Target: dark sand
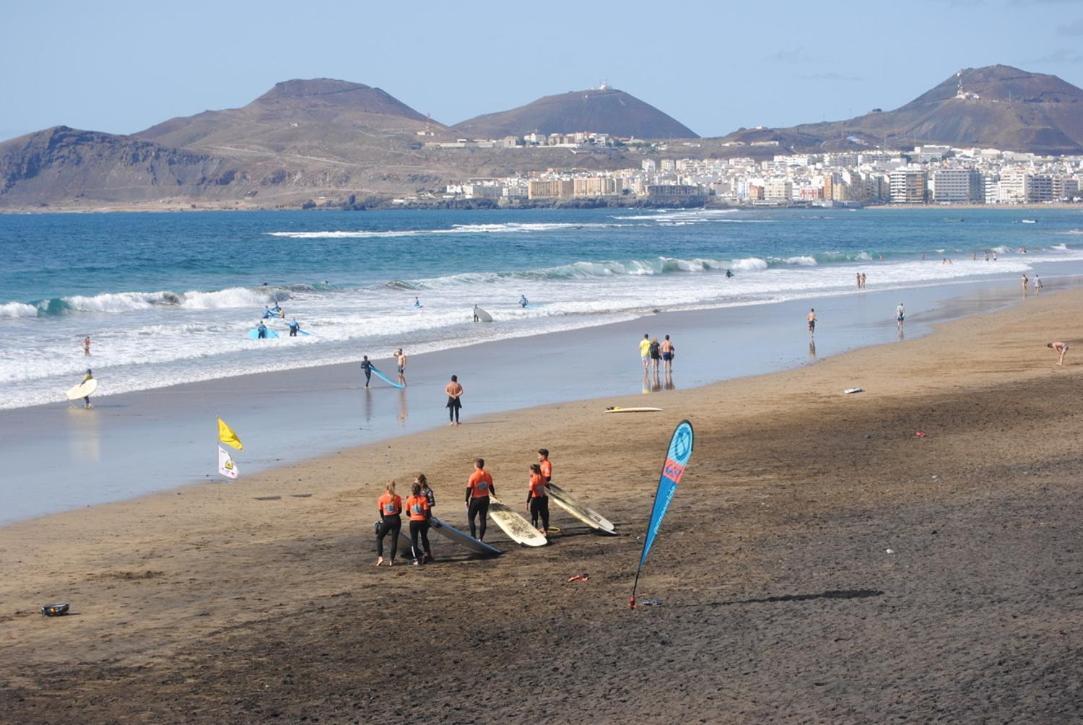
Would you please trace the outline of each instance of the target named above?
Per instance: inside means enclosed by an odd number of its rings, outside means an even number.
[[[199,486],[0,528],[0,714],[10,722],[443,722],[798,722],[967,721],[1068,722],[1083,719],[1083,517],[1080,389],[1083,339],[1073,337],[1083,310],[1083,293],[1072,291],[1036,299],[1008,312],[951,322],[927,338],[852,352],[799,370],[654,396],[663,413],[643,416],[602,415],[597,402],[572,403],[474,419],[467,424],[388,441],[224,485]],[[465,521],[460,495],[472,455],[486,455],[504,500],[522,509],[528,463],[540,444],[552,449],[558,483],[614,520],[624,537],[601,538],[554,510],[562,534],[546,549],[517,549],[495,531],[490,540],[509,552],[495,561],[472,560],[436,536],[436,565],[375,569],[370,525],[383,479],[427,471],[440,498],[436,513],[455,525]],[[640,598],[660,598],[661,606],[628,610],[627,600],[664,448],[673,425],[686,416],[697,426],[697,448],[641,579]],[[70,600],[78,617],[42,619],[35,607],[56,598]],[[1044,343],[1055,338],[1078,341],[1061,369]],[[841,389],[858,385],[868,392],[843,397]]]

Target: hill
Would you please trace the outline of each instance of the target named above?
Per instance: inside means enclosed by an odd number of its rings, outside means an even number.
[[[623,91],[604,88],[573,92],[543,97],[523,106],[509,110],[480,116],[455,124],[452,128],[458,135],[476,138],[499,138],[511,135],[519,136],[535,132],[547,134],[589,131],[627,137],[632,136],[645,139],[699,138],[694,132],[665,113]]]
[[[977,146],[1049,154],[1074,154],[1083,152],[1083,90],[1052,75],[1032,73],[1008,66],[998,65],[974,69],[963,69],[932,89],[897,109],[886,112],[875,111],[846,121],[799,125],[793,128],[740,130],[722,139],[730,142],[777,141],[780,147],[800,151],[881,146],[904,148],[923,143],[946,144],[961,147]]]

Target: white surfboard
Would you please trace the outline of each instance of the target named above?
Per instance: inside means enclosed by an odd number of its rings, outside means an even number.
[[[608,413],[634,413],[657,412],[661,412],[663,409],[655,407],[626,407],[628,408],[614,406],[608,408],[603,412]]]
[[[475,307],[474,311],[477,317],[478,321],[483,322],[489,323],[493,322],[493,317],[487,312],[479,307]]]
[[[613,523],[592,509],[581,504],[568,495],[566,491],[555,484],[548,483],[549,498],[567,512],[593,529],[609,535],[616,535],[615,527]]]
[[[490,502],[488,514],[489,518],[500,527],[505,534],[514,541],[522,545],[534,547],[543,546],[548,543],[546,538],[542,533],[532,526],[528,520],[521,515],[513,511],[494,496],[490,496]]]
[[[77,400],[91,395],[98,389],[98,381],[92,378],[69,389],[65,394],[68,400]]]

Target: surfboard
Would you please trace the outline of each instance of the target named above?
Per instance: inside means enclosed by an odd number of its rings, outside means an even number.
[[[475,307],[475,312],[479,321],[489,323],[493,322],[492,316],[487,312],[479,307]]]
[[[615,527],[613,523],[592,509],[583,505],[576,501],[561,488],[553,483],[548,483],[549,498],[564,510],[590,527],[609,535],[616,535]]]
[[[69,389],[65,394],[68,400],[75,400],[92,395],[97,389],[98,385],[98,381],[92,378]]]
[[[655,407],[630,407],[626,408],[613,406],[608,408],[603,412],[608,413],[633,413],[656,412],[661,412],[663,409]]]
[[[543,534],[532,526],[528,520],[505,505],[494,496],[490,496],[490,502],[488,514],[490,519],[498,525],[506,535],[514,541],[522,545],[534,547],[547,545],[547,539]]]
[[[467,548],[476,553],[487,556],[498,556],[502,554],[501,550],[477,539],[445,523],[436,516],[431,516],[431,530],[440,534],[451,541]]]
[[[371,368],[373,374],[388,384],[397,389],[403,389],[404,385],[396,381],[394,381],[373,365]]]
[[[279,334],[274,330],[268,327],[266,331],[266,337],[263,339],[271,339],[278,338]],[[247,335],[249,339],[257,340],[261,338],[259,338],[258,328],[254,328],[249,331]]]

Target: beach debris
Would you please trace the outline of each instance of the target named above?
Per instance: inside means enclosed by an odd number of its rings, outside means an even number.
[[[919,431],[921,430],[915,432],[915,437],[920,438],[926,438],[927,434],[923,431]]]
[[[853,388],[848,388],[843,391],[843,394],[848,395],[860,393],[864,392],[864,389],[860,387],[851,387]]]
[[[252,497],[258,501],[266,501],[281,500],[282,497],[277,495],[273,495],[269,496],[264,496]]]
[[[885,549],[885,553],[891,555],[889,554],[893,554],[896,552],[892,549],[890,548],[886,548],[888,549]]]
[[[65,603],[59,603],[47,604],[41,607],[41,612],[42,616],[53,617],[63,616],[69,614],[70,607],[69,603],[63,602]]]
[[[585,573],[581,573],[572,576],[568,578],[567,582],[585,582],[589,581],[589,575]]]
[[[645,599],[638,602],[640,606],[662,606],[662,601],[657,598],[651,598],[649,599]]]

